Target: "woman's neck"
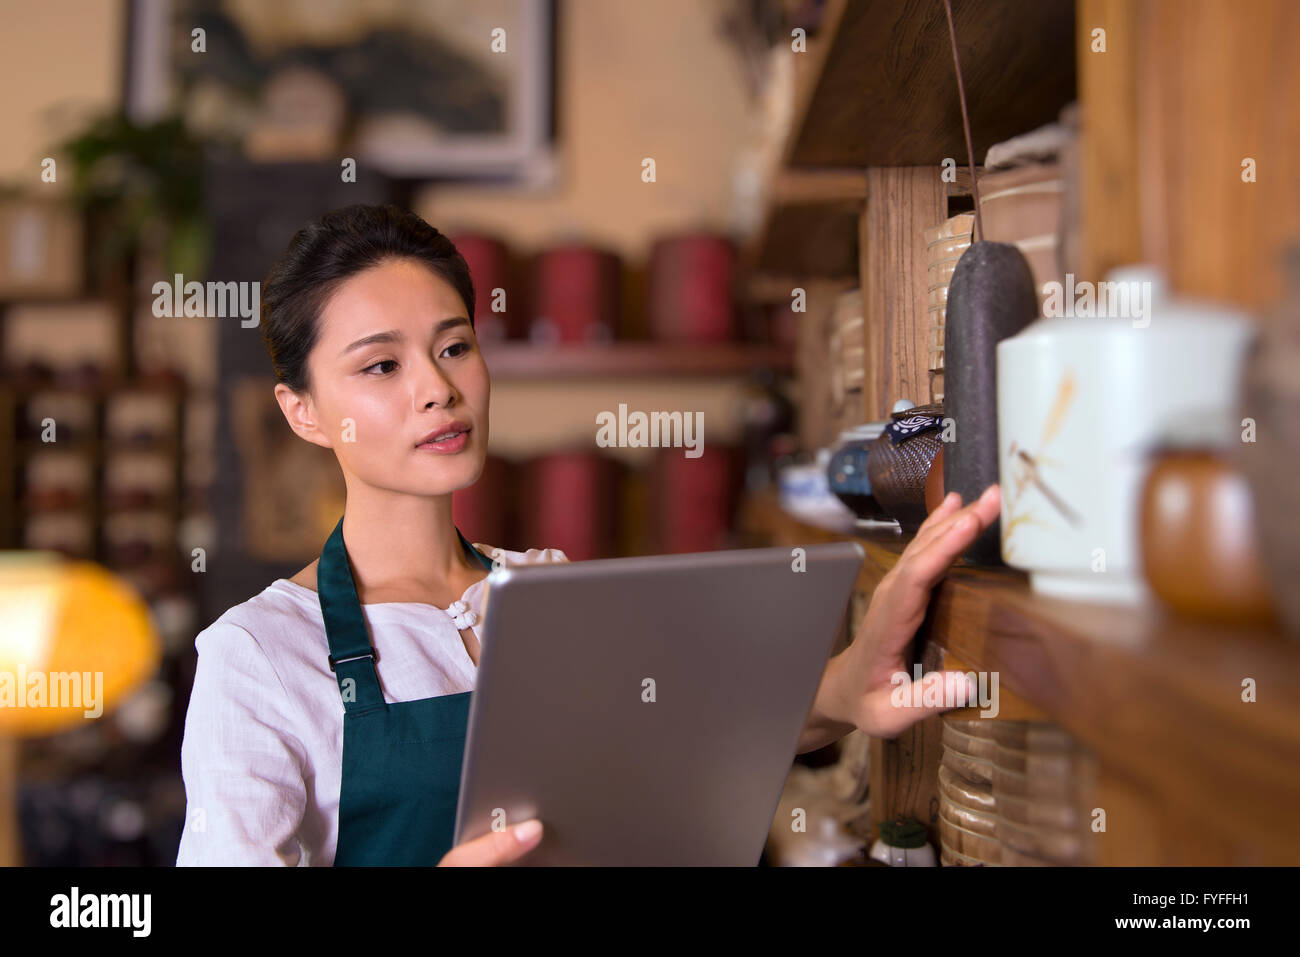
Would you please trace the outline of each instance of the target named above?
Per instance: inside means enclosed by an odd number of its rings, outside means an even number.
[[[398,601],[427,602],[444,608],[459,598],[468,587],[485,576],[483,570],[471,564],[462,547],[453,522],[451,495],[417,496],[367,488],[349,488],[343,523],[343,536],[361,604]]]

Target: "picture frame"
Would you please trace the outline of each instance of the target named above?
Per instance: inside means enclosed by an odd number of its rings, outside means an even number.
[[[472,4],[432,0],[393,11],[393,5],[370,0],[341,5],[292,0],[274,4],[229,3],[218,0],[128,0],[125,100],[128,115],[141,124],[178,111],[206,132],[244,146],[257,124],[300,123],[303,102],[317,106],[333,140],[320,129],[299,130],[296,142],[335,162],[352,157],[360,167],[401,179],[499,181],[532,188],[552,186],[558,173],[554,131],[556,0],[477,0]],[[334,130],[330,100],[342,102],[344,114]]]

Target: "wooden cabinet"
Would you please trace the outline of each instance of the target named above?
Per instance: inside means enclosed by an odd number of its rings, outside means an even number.
[[[1172,293],[1232,303],[1263,319],[1282,293],[1282,251],[1300,232],[1300,65],[1288,48],[1300,31],[1300,6],[1283,0],[1083,0],[1075,4],[1012,0],[952,1],[978,165],[991,144],[1049,122],[1078,99],[1077,176],[1067,188],[1077,222],[1065,265],[1080,279],[1098,281],[1115,265],[1150,261],[1167,272]],[[956,566],[936,590],[914,654],[926,669],[955,666],[1000,675],[1000,721],[1057,729],[1055,758],[1074,805],[1059,846],[1073,864],[1300,864],[1300,705],[1292,691],[1300,680],[1300,645],[1273,630],[1204,625],[1165,613],[1044,598],[1015,569]],[[926,258],[923,231],[960,209],[964,187],[941,176],[945,158],[967,165],[946,21],[941,4],[840,2],[832,2],[809,54],[780,176],[840,185],[799,193],[800,217],[786,218],[780,189],[751,250],[749,288],[767,291],[810,282],[856,282],[862,291],[866,342],[861,422],[883,418],[898,397],[926,400]],[[938,848],[945,718],[933,718],[890,741],[872,741],[870,784],[872,838],[883,819],[901,814],[925,821]],[[754,497],[745,506],[745,526],[774,544],[795,545],[857,537],[868,553],[856,589],[867,598],[907,544],[897,532],[857,534],[817,528],[787,516],[774,498]],[[980,748],[958,725],[976,712],[949,712],[949,741]],[[787,253],[812,243],[839,248],[811,257]],[[857,274],[845,274],[843,251],[851,250]],[[1003,756],[1029,753],[1003,740]],[[1001,863],[1032,863],[1014,850]],[[845,221],[846,203],[857,211],[855,229]],[[1011,800],[1012,819],[1029,805]]]

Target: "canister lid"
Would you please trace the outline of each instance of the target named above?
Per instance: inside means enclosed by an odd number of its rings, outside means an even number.
[[[904,849],[920,848],[927,843],[927,832],[925,827],[919,820],[899,818],[894,820],[884,821],[881,825],[881,837],[888,846]]]

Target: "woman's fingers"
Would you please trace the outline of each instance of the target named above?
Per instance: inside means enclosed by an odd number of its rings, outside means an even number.
[[[939,517],[931,526],[927,518],[927,534],[923,537],[919,531],[914,540],[919,550],[946,534],[953,526],[967,516],[977,512],[986,517],[996,517],[1000,506],[1000,486],[995,482],[984,490],[980,497],[969,505],[940,514],[938,509],[930,517]]]
[[[877,587],[861,627],[868,627],[868,618],[885,623],[888,646],[893,647],[891,640],[910,641],[911,632],[923,616],[933,587],[956,559],[998,515],[1000,510],[1000,489],[996,483],[988,487],[977,501],[963,508],[956,508],[961,496],[952,492],[927,520],[903,552],[898,561]],[[904,638],[895,633],[900,631],[907,633]]]
[[[540,841],[544,829],[538,819],[531,819],[499,831],[491,831],[487,834],[452,848],[439,862],[439,866],[502,866],[513,862],[532,850]]]
[[[932,583],[942,576],[951,565],[1000,514],[1000,488],[996,483],[989,486],[975,502],[944,518],[937,524],[925,541],[920,543],[910,557],[910,562],[919,578]]]
[[[959,671],[935,671],[924,674],[918,683],[901,671],[888,687],[881,687],[864,695],[861,718],[858,722],[859,729],[873,736],[885,738],[895,737],[922,719],[960,707],[978,705],[978,686],[973,686],[968,675]]]
[[[919,543],[923,543],[933,537],[935,531],[946,519],[951,517],[961,506],[961,495],[954,491],[948,493],[938,507],[929,514],[916,533],[908,547],[920,547]]]
[[[931,591],[956,560],[1000,514],[1000,488],[994,483],[974,503],[940,518],[924,540],[914,540],[903,553],[891,574],[898,578],[897,597],[902,603],[901,608],[923,612],[929,601]]]
[[[948,493],[938,507],[926,518],[909,544],[910,549],[919,550],[945,532],[955,521],[976,508],[998,483],[994,483],[984,490],[980,499],[962,509],[960,493],[953,491]]]

